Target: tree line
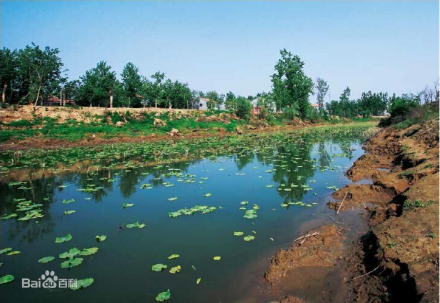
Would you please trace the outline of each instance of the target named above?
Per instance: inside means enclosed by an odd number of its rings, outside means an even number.
[[[189,89],[188,84],[167,78],[165,73],[159,71],[148,77],[141,75],[137,66],[130,62],[125,65],[119,77],[107,62],[101,60],[95,67],[88,70],[78,80],[70,80],[64,75],[67,71],[59,55],[60,51],[56,48],[41,48],[33,43],[22,49],[12,50],[6,48],[0,49],[0,84],[2,88],[2,102],[12,104],[30,104],[39,105],[52,96],[65,100],[73,99],[77,105],[84,106],[117,107],[193,108],[198,106],[200,98],[208,98],[208,109],[224,109],[236,112],[239,117],[248,118],[252,107],[250,101],[256,100],[257,105],[265,112],[283,112],[289,117],[300,117],[304,119],[334,115],[346,117],[381,115],[397,97],[417,102],[438,100],[438,84],[432,89],[427,87],[422,93],[415,95],[389,96],[385,93],[366,92],[357,100],[350,99],[350,88],[345,89],[339,99],[324,103],[330,87],[323,78],[316,79],[316,83],[304,73],[304,63],[299,57],[284,49],[280,51],[280,58],[274,67],[274,73],[271,77],[272,91],[246,97],[236,95],[232,92],[221,94],[215,91],[204,92]],[[318,108],[312,107],[310,103],[311,96],[316,93]]]

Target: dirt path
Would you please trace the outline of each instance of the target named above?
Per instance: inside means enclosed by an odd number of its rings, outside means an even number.
[[[327,225],[307,233],[312,236],[307,238],[301,246],[298,242],[274,255],[265,274],[266,281],[274,288],[278,288],[292,280],[296,273],[303,272],[302,277],[312,281],[320,275],[318,271],[313,275],[306,275],[307,268],[318,268],[322,271],[333,266],[337,269],[338,277],[327,274],[321,277],[324,281],[334,279],[343,282],[343,286],[339,288],[339,294],[333,294],[333,298],[340,302],[438,302],[439,290],[438,278],[439,274],[439,202],[438,121],[433,121],[420,125],[415,125],[405,130],[384,129],[364,144],[366,154],[356,161],[347,172],[347,176],[355,182],[369,178],[373,184],[351,184],[334,192],[333,197],[339,202],[330,202],[329,207],[343,212],[357,209],[366,212],[369,229],[361,236],[351,238],[352,245],[348,247],[346,243],[350,242],[341,225]],[[307,302],[299,295],[303,292],[293,290],[291,295],[281,298],[279,302]],[[310,302],[320,302],[330,297],[322,295]],[[329,289],[322,286],[323,293]]]

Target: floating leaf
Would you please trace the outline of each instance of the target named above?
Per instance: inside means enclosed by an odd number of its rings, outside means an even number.
[[[131,207],[135,204],[131,203],[123,203],[122,207],[123,205],[123,208],[125,208]]]
[[[71,240],[72,238],[71,234],[69,234],[63,237],[56,237],[55,243],[63,243]]]
[[[107,236],[105,235],[100,235],[102,236],[97,235],[95,238],[97,242],[102,242],[106,240]]]
[[[68,258],[71,259],[77,255],[81,252],[78,248],[73,248],[71,249],[67,252],[65,252],[59,255],[59,258],[64,259]]]
[[[138,222],[137,222],[130,224],[126,224],[126,227],[130,229],[133,228],[140,228],[140,229],[145,227],[145,224],[141,224]]]
[[[167,200],[169,201],[173,201],[177,200],[177,197],[172,197]]]
[[[93,278],[87,278],[85,279],[80,279],[76,281],[76,285],[74,282],[70,287],[70,289],[73,290],[77,290],[88,287],[89,286],[92,284],[93,284],[94,280]]]
[[[207,193],[202,196],[206,197],[210,197],[211,195],[211,193]]]
[[[221,256],[215,256],[214,255],[213,260],[217,261],[221,260]]]
[[[255,237],[251,235],[247,235],[249,236],[245,236],[244,239],[243,237],[244,241],[251,241],[255,239]]]
[[[63,204],[67,204],[75,202],[75,199],[71,198],[73,199],[68,200],[64,199],[62,202]]]
[[[93,247],[91,248],[85,248],[78,254],[84,256],[92,255],[98,252],[99,248],[97,247]]]
[[[78,266],[83,263],[83,258],[76,258],[74,259],[70,259],[61,263],[61,268],[67,269],[70,268]]]
[[[1,250],[0,249],[0,254],[2,254],[6,253],[13,250],[11,249],[13,248],[8,247],[10,248],[5,248]]]
[[[159,272],[163,271],[162,270],[167,268],[167,265],[161,264],[156,264],[152,266],[152,271]]]
[[[234,232],[234,236],[241,236],[245,233],[242,232]]]
[[[15,279],[13,275],[6,275],[0,278],[0,284],[10,283],[11,282]]]
[[[173,254],[169,256],[168,259],[171,259],[169,260],[174,259],[175,259],[180,257],[181,256],[177,254]]]
[[[12,251],[6,254],[9,256],[12,255],[16,255],[21,253],[21,251]]]
[[[196,284],[199,285],[202,279],[200,278],[199,277],[196,281]]]
[[[0,217],[0,220],[6,220],[19,216],[15,213],[12,213],[8,215],[4,215]]]
[[[47,263],[52,261],[56,258],[52,256],[46,256],[48,257],[44,257],[38,260],[39,263]]]
[[[169,288],[166,292],[162,292],[160,293],[156,296],[155,300],[160,302],[165,301],[169,299],[170,299],[171,295],[170,290]]]
[[[176,266],[171,268],[169,271],[171,274],[179,273],[181,270],[181,266],[179,265]]]
[[[75,210],[70,210],[68,211],[64,211],[64,215],[68,215],[72,214],[76,212]]]

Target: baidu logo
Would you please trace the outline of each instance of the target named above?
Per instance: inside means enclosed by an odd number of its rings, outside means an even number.
[[[58,288],[65,288],[76,287],[77,283],[77,279],[61,279],[56,276],[54,271],[46,270],[44,274],[37,280],[31,280],[27,278],[22,278],[22,288],[45,288],[49,289]]]

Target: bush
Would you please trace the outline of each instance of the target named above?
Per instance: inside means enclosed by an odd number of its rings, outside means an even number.
[[[235,113],[239,118],[247,120],[250,118],[252,106],[250,102],[244,98],[243,97],[239,97],[238,99],[237,97],[236,105],[237,107]]]
[[[391,101],[390,109],[390,113],[391,117],[404,116],[405,116],[413,110],[420,106],[416,99],[403,98],[399,97]]]
[[[26,120],[16,120],[18,121],[14,121],[7,124],[7,126],[16,127],[31,127],[33,125],[30,121]]]
[[[283,110],[283,116],[285,119],[292,120],[296,117],[296,113],[297,113],[295,109],[291,107],[288,107]]]

